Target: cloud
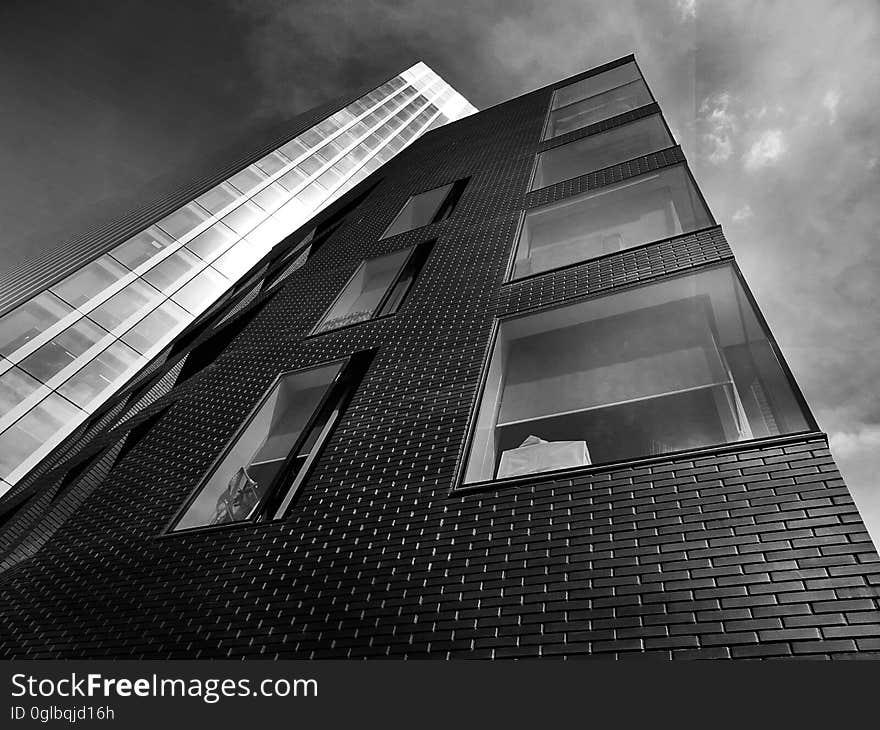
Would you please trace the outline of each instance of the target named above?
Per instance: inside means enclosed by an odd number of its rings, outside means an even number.
[[[734,222],[740,222],[748,219],[753,216],[753,212],[749,204],[745,204],[734,212],[731,219]]]
[[[764,131],[752,145],[744,156],[744,163],[747,170],[753,171],[776,162],[785,152],[787,147],[782,131],[778,129]]]
[[[840,99],[840,95],[839,91],[833,89],[826,92],[823,98],[822,103],[823,107],[829,112],[829,124],[834,124],[837,118],[837,109]]]
[[[733,153],[733,137],[737,128],[737,121],[735,115],[730,111],[731,97],[729,93],[722,92],[704,100],[700,107],[699,125],[705,129],[701,136],[701,154],[706,160],[715,165],[721,164],[730,158]]]
[[[851,457],[859,452],[867,450],[875,451],[880,448],[880,425],[865,426],[856,432],[836,431],[829,436],[831,446],[835,454],[841,458]]]
[[[692,19],[696,18],[697,10],[697,4],[696,0],[676,0],[676,8],[682,21],[692,20]]]

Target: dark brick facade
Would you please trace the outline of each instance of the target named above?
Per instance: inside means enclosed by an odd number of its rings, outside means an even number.
[[[150,398],[131,433],[118,426],[85,469],[56,490],[81,495],[75,509],[62,509],[39,493],[7,522],[11,533],[0,570],[0,657],[444,657],[629,656],[696,657],[880,656],[880,562],[820,432],[516,480],[504,487],[456,488],[496,317],[582,297],[733,259],[718,226],[507,284],[503,283],[522,210],[683,160],[678,147],[529,194],[528,187],[553,86],[549,86],[427,134],[349,195],[382,179],[308,264],[291,272],[273,295],[249,296],[235,316],[264,305],[210,365],[181,384]],[[334,359],[375,347],[376,357],[285,521],[162,536],[162,532],[278,372]],[[415,287],[397,315],[309,337],[311,329],[361,260],[430,240],[437,241]],[[452,218],[381,241],[379,238],[409,195],[469,176],[470,180]]]

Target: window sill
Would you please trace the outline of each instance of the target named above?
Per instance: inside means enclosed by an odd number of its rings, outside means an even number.
[[[673,452],[657,456],[649,456],[585,466],[576,467],[499,479],[486,480],[469,484],[455,484],[450,492],[457,494],[475,493],[517,487],[528,486],[586,475],[597,474],[629,468],[641,467],[692,458],[698,458],[762,447],[800,442],[818,437],[828,444],[828,437],[823,431],[811,430],[796,433],[755,439]]]

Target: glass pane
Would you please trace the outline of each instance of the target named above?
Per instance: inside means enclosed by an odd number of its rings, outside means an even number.
[[[227,226],[219,221],[186,244],[186,248],[194,253],[204,260],[210,262],[227,249],[237,240],[238,235]]]
[[[248,519],[285,463],[296,443],[333,381],[342,369],[342,362],[286,375],[274,386],[202,488],[175,528],[180,529],[239,521]]]
[[[73,306],[78,307],[86,303],[130,273],[128,269],[109,256],[105,255],[78,270],[59,283],[50,288],[52,292]]]
[[[89,411],[100,405],[107,396],[119,387],[138,371],[145,358],[126,345],[117,341],[112,344],[71,377],[57,392],[85,410]]]
[[[45,399],[0,435],[0,478],[6,479],[17,472],[16,477],[22,476],[25,470],[35,465],[38,455],[46,453],[58,443],[61,437],[86,414],[78,408],[55,393],[49,393]]]
[[[122,341],[140,353],[146,355],[152,354],[159,348],[170,342],[172,338],[182,331],[192,319],[192,315],[170,300],[166,300],[123,335]]]
[[[287,158],[277,152],[272,152],[259,160],[254,164],[259,168],[269,177],[285,167],[290,162]]]
[[[172,300],[196,316],[204,311],[214,303],[219,295],[229,287],[232,282],[210,267],[201,272],[173,295]]]
[[[518,246],[513,278],[517,278],[549,270],[711,225],[711,218],[683,166],[675,166],[594,191],[531,211],[526,215]]]
[[[326,161],[321,158],[316,154],[314,154],[302,161],[295,169],[301,170],[306,176],[310,176],[322,168]]]
[[[361,264],[340,295],[316,327],[314,332],[321,332],[370,319],[409,256],[411,249],[405,249],[388,255],[367,260]]]
[[[106,343],[112,337],[108,332],[87,318],[83,318],[70,326],[23,360],[20,364],[23,369],[44,382],[48,382],[95,347]]]
[[[495,346],[468,467],[468,482],[634,458],[807,430],[807,419],[731,267],[727,266],[651,284],[609,296],[504,321]]]
[[[279,148],[279,151],[292,161],[294,161],[299,157],[308,151],[308,147],[302,143],[298,139],[294,139]]]
[[[261,255],[245,239],[237,243],[214,262],[212,266],[229,279],[236,280],[247,271],[260,259]]]
[[[142,281],[138,280],[132,282],[112,297],[89,313],[89,317],[106,329],[116,334],[127,329],[140,319],[162,299],[162,295],[155,289]]]
[[[0,374],[0,419],[2,419],[10,412],[41,389],[46,389],[40,382],[18,368],[13,367]]]
[[[554,137],[618,115],[651,103],[650,93],[643,81],[639,80],[623,86],[558,109],[551,113],[545,139]]]
[[[307,178],[304,172],[303,172],[297,168],[294,168],[278,178],[277,182],[289,191],[293,191],[303,183]]]
[[[200,196],[196,200],[200,205],[213,214],[218,214],[243,197],[242,193],[228,183],[224,182]]]
[[[174,243],[173,239],[157,227],[153,226],[140,233],[118,246],[109,253],[112,256],[130,269],[134,269],[141,265],[166,248]]]
[[[157,224],[161,229],[173,237],[179,240],[183,238],[206,220],[210,218],[210,213],[196,203],[191,203],[162,219]]]
[[[670,147],[674,144],[658,114],[648,117],[599,134],[595,134],[541,153],[538,158],[538,165],[532,189],[540,188]]]
[[[443,186],[411,197],[385,232],[381,238],[385,238],[429,224],[440,207],[452,187],[452,183]]]
[[[206,266],[205,262],[184,248],[182,248],[169,256],[154,267],[142,275],[143,279],[153,286],[167,295],[169,295],[198,272],[202,268]]]
[[[328,190],[335,188],[342,180],[344,178],[337,171],[332,168],[329,168],[316,179],[318,183]]]
[[[252,165],[229,178],[228,182],[232,184],[237,189],[243,193],[248,194],[265,181],[267,177],[265,173],[256,166]]]
[[[568,85],[554,92],[553,110],[568,105],[641,79],[641,76],[635,64],[631,62],[624,65]]]
[[[268,215],[263,209],[251,202],[247,201],[237,208],[228,214],[222,219],[224,223],[239,234],[243,235],[247,233]]]
[[[52,326],[74,310],[74,309],[54,295],[47,291],[40,294],[0,318],[0,354],[10,356],[22,346]]]
[[[275,210],[287,201],[289,197],[288,193],[284,188],[277,184],[273,183],[262,190],[251,199],[264,210],[271,212]]]
[[[303,203],[309,211],[315,211],[325,199],[329,193],[317,182],[313,182],[296,194],[296,199]]]

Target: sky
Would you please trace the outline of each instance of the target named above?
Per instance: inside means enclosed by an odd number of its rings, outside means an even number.
[[[831,447],[877,545],[880,541],[880,117],[880,6],[876,0],[600,0],[413,0],[295,0],[190,0],[176,3],[121,0],[3,0],[0,13],[0,266],[10,266],[57,245],[85,228],[134,207],[156,180],[183,180],[198,161],[316,105],[387,78],[421,58],[480,109],[633,51],[716,217],[723,226],[751,288]]]

